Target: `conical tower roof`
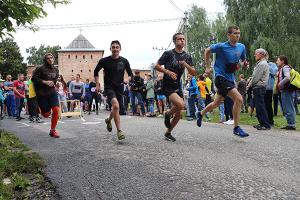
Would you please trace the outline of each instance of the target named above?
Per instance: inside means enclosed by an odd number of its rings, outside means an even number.
[[[68,49],[91,49],[96,48],[81,34],[80,34],[65,48]]]
[[[77,51],[75,52],[83,51],[81,52],[99,51],[103,51],[105,50],[97,49],[81,34],[80,34],[65,48],[57,51],[60,52],[65,52],[67,51],[72,52]]]

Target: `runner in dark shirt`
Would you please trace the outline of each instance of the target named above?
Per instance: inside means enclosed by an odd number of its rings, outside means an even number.
[[[45,117],[50,117],[52,109],[51,125],[51,129],[49,135],[55,138],[59,138],[59,134],[56,130],[56,126],[58,121],[59,115],[59,109],[60,109],[59,105],[58,96],[55,87],[59,74],[58,68],[53,65],[54,61],[54,57],[51,53],[47,53],[44,57],[43,62],[44,60],[44,65],[35,69],[33,73],[32,80],[34,84],[36,92],[38,104],[41,110],[41,114]]]
[[[112,55],[101,59],[98,63],[94,71],[95,78],[97,91],[100,91],[100,87],[98,74],[101,69],[105,70],[104,71],[104,92],[112,106],[112,110],[109,117],[105,120],[107,127],[107,129],[110,133],[112,130],[111,120],[114,118],[117,130],[117,135],[119,140],[125,139],[124,134],[120,127],[120,120],[119,109],[122,104],[122,99],[123,89],[122,84],[124,81],[124,75],[125,69],[130,79],[133,75],[128,60],[120,56],[119,54],[121,50],[121,46],[120,42],[116,40],[111,42],[110,48]]]
[[[184,102],[182,98],[182,93],[180,81],[182,75],[187,68],[188,73],[194,76],[196,75],[196,70],[194,69],[191,56],[184,51],[185,41],[185,36],[181,33],[176,33],[173,37],[173,41],[175,45],[175,49],[167,51],[165,51],[161,57],[156,65],[156,69],[161,72],[165,74],[163,78],[163,89],[164,93],[172,104],[172,108],[167,112],[165,114],[165,125],[167,128],[165,135],[166,139],[173,141],[177,141],[171,134],[171,132],[177,124],[180,118],[181,112],[184,108]],[[174,117],[171,122],[171,116],[174,115]],[[161,66],[164,65],[164,68]]]

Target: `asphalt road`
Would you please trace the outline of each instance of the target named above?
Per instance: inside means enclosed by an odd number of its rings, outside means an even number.
[[[84,120],[77,118],[64,119],[58,126],[61,138],[57,139],[48,137],[49,125],[49,120],[44,124],[32,124],[25,120],[18,122],[13,120],[5,119],[1,122],[4,129],[14,132],[27,145],[37,152],[45,159],[47,166],[47,175],[57,187],[59,193],[62,199],[105,199],[109,200],[120,199],[136,200],[153,199],[179,200],[220,199],[300,199],[300,132],[291,132],[278,130],[264,131],[260,132],[251,127],[244,127],[250,133],[250,137],[242,139],[232,135],[232,127],[221,124],[206,123],[200,128],[196,127],[195,122],[181,121],[174,132],[177,142],[164,141],[163,134],[165,129],[162,118],[146,118],[122,116],[122,126],[126,136],[125,140],[121,142],[117,141],[115,126],[111,134],[106,131],[104,120],[107,113],[102,112],[98,115],[85,116]]]

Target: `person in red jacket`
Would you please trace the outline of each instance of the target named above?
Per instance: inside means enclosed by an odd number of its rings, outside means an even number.
[[[37,68],[33,73],[32,80],[34,84],[36,92],[38,104],[41,110],[41,114],[45,117],[50,117],[52,109],[51,128],[49,135],[55,138],[59,138],[59,134],[56,130],[56,126],[58,121],[59,115],[59,108],[60,110],[59,103],[57,93],[55,88],[56,84],[59,74],[58,68],[54,66],[54,57],[51,53],[47,53],[44,57],[43,62],[44,60],[44,65]]]

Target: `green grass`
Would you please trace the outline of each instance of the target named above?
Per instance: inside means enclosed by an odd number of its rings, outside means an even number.
[[[240,124],[249,125],[257,125],[258,123],[258,122],[257,118],[253,117],[251,118],[249,113],[241,113],[240,118]],[[287,125],[287,121],[286,120],[283,116],[281,112],[279,112],[277,116],[274,117],[274,126],[275,128],[279,128],[283,127]],[[211,123],[212,122],[218,123],[220,119],[219,112],[216,108],[213,113],[210,114],[211,119]],[[296,115],[296,126],[297,130],[300,130],[300,115]],[[254,114],[255,116],[255,113]]]
[[[44,165],[44,164],[40,157],[35,153],[28,152],[30,149],[25,146],[18,138],[11,134],[0,129],[0,192],[0,200],[17,198],[18,199],[22,199],[26,198],[26,193],[27,189],[31,186],[31,181],[29,177],[33,175],[40,174]],[[4,186],[3,179],[8,178],[11,180],[11,184],[5,185]]]

